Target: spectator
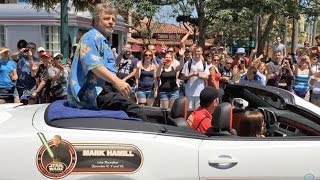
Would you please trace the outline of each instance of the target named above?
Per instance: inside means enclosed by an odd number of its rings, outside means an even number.
[[[257,73],[258,71],[256,67],[252,66],[251,65],[248,69],[246,74],[241,77],[240,82],[242,84],[252,84],[265,85],[262,79]]]
[[[311,54],[310,59],[311,57],[311,68],[310,66],[311,73],[311,77],[317,73],[320,72],[319,56],[318,54],[314,53],[315,54]],[[313,91],[313,86],[310,85],[310,98],[311,98]],[[311,99],[310,100],[311,102]]]
[[[72,107],[90,109],[124,110],[130,117],[140,118],[144,121],[148,120],[142,109],[128,98],[128,97],[131,92],[131,86],[123,80],[118,78],[116,75],[116,64],[112,54],[112,52],[107,39],[105,38],[112,34],[115,24],[115,20],[117,15],[114,7],[111,3],[107,2],[105,3],[101,3],[96,5],[93,11],[92,23],[93,28],[86,33],[81,39],[74,58],[68,83],[67,96],[69,105]]]
[[[184,75],[184,79],[188,81],[187,82],[185,86],[185,94],[188,99],[189,103],[189,109],[194,109],[199,107],[200,105],[200,93],[205,87],[207,83],[205,82],[208,80],[209,70],[206,66],[206,64],[202,58],[203,51],[201,47],[196,47],[198,48],[195,48],[192,55],[193,59],[192,60],[185,63],[183,69],[181,73]]]
[[[281,63],[279,69],[279,74],[277,82],[277,86],[280,88],[290,91],[292,91],[292,86],[294,77],[293,72],[293,67],[292,63],[291,56],[288,56],[288,57],[281,61]]]
[[[280,50],[276,50],[274,53],[274,59],[273,59],[268,63],[267,68],[268,75],[267,76],[268,82],[267,80],[267,85],[271,86],[278,87],[278,82],[280,74],[280,65],[282,61],[283,58],[282,53]]]
[[[190,115],[187,120],[187,121],[191,128],[198,131],[202,133],[206,133],[208,129],[212,126],[212,121],[214,121],[212,115],[214,112],[219,103],[219,98],[221,98],[222,97],[224,93],[222,89],[217,89],[211,86],[208,86],[203,89],[200,94],[200,107],[190,114]]]
[[[0,94],[6,96],[10,97],[8,100],[10,99],[10,101],[17,103],[19,102],[19,96],[16,90],[15,86],[14,81],[18,79],[18,77],[16,69],[16,64],[11,58],[9,49],[5,47],[1,47],[3,48],[0,48]]]
[[[286,54],[286,49],[285,45],[281,43],[281,38],[282,37],[278,36],[275,38],[275,42],[272,47],[272,52],[274,56],[275,54],[276,51],[280,51],[282,56],[285,56]],[[274,59],[276,57],[273,57],[273,58]]]
[[[265,128],[264,115],[260,112],[256,110],[247,110],[244,114],[240,121],[238,133],[239,136],[250,137],[265,137],[264,134]]]
[[[309,67],[310,65],[310,60],[308,56],[305,56],[298,58],[298,65],[297,63],[294,69],[294,75],[295,77],[293,89],[296,95],[297,95],[302,98],[305,98],[306,95],[309,90],[309,81],[311,73],[311,71]]]
[[[159,93],[160,99],[160,107],[165,108],[171,108],[175,99],[179,97],[179,87],[177,84],[177,80],[178,74],[181,69],[183,64],[184,64],[184,56],[183,58],[184,53],[185,53],[183,48],[179,52],[180,58],[180,62],[179,66],[175,67],[173,65],[173,60],[172,53],[167,53],[157,69],[157,77],[160,77]]]
[[[311,102],[316,105],[320,107],[320,71],[318,72],[312,76],[311,75],[310,82],[310,86],[313,90],[311,96]]]
[[[236,66],[233,67],[233,77],[232,81],[236,83],[239,83],[242,76],[246,74],[247,72],[247,67],[246,69],[247,64],[245,63],[248,62],[243,59],[241,59]]]
[[[31,97],[35,99],[40,96],[41,100],[41,103],[47,103],[51,101],[50,98],[50,92],[51,82],[56,73],[52,68],[52,61],[51,54],[47,51],[46,51],[41,54],[40,58],[43,64],[42,63],[39,67],[38,65],[38,71],[36,77],[40,78],[39,79],[39,84],[37,88],[33,91],[32,92]]]
[[[263,85],[266,85],[267,80],[266,77],[267,75],[266,64],[262,62],[260,62],[258,66],[258,70],[257,75],[259,75],[261,78],[261,82],[262,80]]]
[[[157,67],[157,63],[155,59],[153,59],[153,55],[151,51],[147,49],[144,53],[142,61],[137,62],[137,69],[135,77],[136,81],[137,96],[137,100],[138,104],[146,105],[149,106],[153,106],[154,100],[154,99],[157,95],[158,84],[157,82],[156,73]]]
[[[221,73],[220,84],[219,82],[220,88],[224,89],[226,86],[232,82],[233,76],[231,68],[231,63],[232,65],[233,60],[232,58],[228,56],[225,61],[223,68],[221,68],[220,73]]]
[[[208,81],[208,85],[217,88],[215,89],[219,89],[219,84],[221,76],[221,74],[218,69],[218,68],[220,64],[220,58],[218,54],[216,54],[213,56],[212,65],[209,69],[210,74],[209,77]]]
[[[206,63],[207,63],[207,67],[210,69],[213,65],[212,62],[213,64],[212,60],[213,56],[211,53],[207,53],[204,58]]]
[[[51,102],[58,100],[66,99],[67,97],[67,80],[70,72],[70,68],[66,65],[63,65],[62,62],[63,55],[60,53],[55,53],[53,57],[53,66],[51,67],[54,72],[54,74],[52,78],[50,90],[51,96]]]
[[[45,52],[45,48],[41,47],[37,48],[38,59],[39,59],[42,53]]]
[[[138,61],[139,61],[132,53],[131,45],[130,44],[126,44],[120,54],[119,56],[118,54],[117,60],[116,62],[118,66],[118,70],[117,74],[118,78],[119,78],[125,81],[132,87],[134,87],[135,80],[134,79],[135,74],[137,69],[135,68]]]
[[[243,48],[238,48],[236,54],[236,55],[231,66],[232,69],[239,64],[240,64],[240,61],[243,61],[246,66],[246,69],[250,64],[250,59],[247,57],[245,57],[245,49]]]
[[[18,91],[19,95],[21,98],[22,103],[27,104],[32,104],[36,103],[35,99],[28,99],[30,98],[32,93],[36,88],[36,79],[35,77],[38,69],[37,68],[38,59],[34,56],[36,48],[35,44],[31,42],[32,43],[28,43],[26,48],[24,48],[20,49],[20,54],[18,58],[17,69],[18,78],[16,86]]]

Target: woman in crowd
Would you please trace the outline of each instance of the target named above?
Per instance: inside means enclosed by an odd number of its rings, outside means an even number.
[[[10,51],[8,48],[4,47],[0,48],[0,94],[3,95],[12,97],[12,99],[15,103],[19,103],[20,102],[18,93],[15,87],[15,83],[14,83],[18,78],[16,67],[17,66],[15,62],[11,59],[10,55]],[[5,100],[2,102],[6,103]]]
[[[157,95],[157,91],[158,85],[157,81],[156,76],[157,63],[155,59],[153,59],[153,55],[151,51],[150,50],[146,50],[143,55],[143,59],[137,63],[137,69],[135,76],[136,82],[137,96],[137,100],[138,104],[146,105],[149,106],[153,106],[154,100]]]
[[[312,53],[310,57],[311,61],[311,65],[310,69],[311,73],[311,78],[316,74],[319,72],[320,72],[319,56],[319,55],[315,53],[313,53],[313,55]],[[312,86],[309,82],[310,90],[310,97],[309,101],[311,101],[311,99],[313,91],[313,84]]]
[[[264,85],[266,85],[267,79],[266,80],[267,75],[266,64],[262,62],[260,62],[257,69],[258,69],[257,76],[258,74],[261,78],[261,79],[264,83]]]
[[[53,57],[53,65],[51,68],[51,70],[55,72],[52,78],[50,90],[51,96],[51,102],[58,100],[66,99],[67,93],[67,81],[69,74],[71,70],[70,69],[67,65],[63,65],[62,62],[63,55],[60,53],[55,53]]]
[[[309,81],[311,72],[309,67],[310,61],[309,57],[307,56],[303,56],[299,58],[298,57],[298,62],[295,67],[294,70],[294,77],[295,77],[293,89],[296,95],[297,95],[302,98],[305,98],[306,95],[309,90]]]
[[[216,53],[213,57],[212,61],[212,65],[209,69],[210,73],[208,81],[208,85],[214,87],[218,89],[219,88],[219,84],[221,76],[221,74],[218,69],[218,67],[220,63],[220,56],[217,54]]]
[[[280,62],[279,72],[279,76],[277,82],[278,80],[278,87],[289,91],[292,91],[292,86],[294,77],[293,70],[294,68],[292,64],[292,58],[290,54],[289,56],[288,56]]]
[[[239,61],[238,59],[238,64],[234,66],[233,71],[233,80],[235,83],[239,83],[241,77],[247,73],[247,70],[246,65],[247,67],[246,60],[244,59],[240,59]]]
[[[180,71],[184,64],[184,59],[183,55],[185,50],[181,49],[179,52],[180,58],[180,63],[178,66],[174,67],[172,53],[166,53],[165,57],[160,64],[157,69],[156,76],[161,78],[160,79],[159,91],[160,101],[160,107],[163,108],[171,108],[175,99],[179,97],[179,88],[177,84],[177,79],[179,71]]]
[[[262,113],[256,110],[247,110],[242,117],[240,121],[238,133],[239,136],[250,137],[264,137],[265,126],[264,117]]]
[[[213,60],[213,55],[211,53],[207,53],[204,58],[205,58],[205,62],[207,63],[207,67],[209,68],[213,66],[212,62],[213,64],[212,58]]]

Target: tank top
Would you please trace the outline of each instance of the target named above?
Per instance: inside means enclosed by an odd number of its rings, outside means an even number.
[[[171,71],[166,72],[165,70],[162,71],[160,76],[161,84],[159,87],[159,91],[166,92],[170,92],[178,90],[178,87],[176,81],[176,73],[173,68],[174,67],[171,67]]]
[[[294,87],[294,91],[298,93],[306,93],[309,89],[309,74],[301,74],[301,72],[298,68],[298,72],[296,76],[295,75]]]
[[[153,89],[154,83],[154,70],[147,71],[143,69],[141,69],[141,72],[140,77],[138,83],[138,90],[140,90],[149,91]]]

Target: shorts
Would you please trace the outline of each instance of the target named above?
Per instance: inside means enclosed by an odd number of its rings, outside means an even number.
[[[311,98],[312,101],[320,101],[320,94],[318,94],[312,93]]]
[[[179,96],[179,91],[166,92],[162,91],[163,92],[159,92],[160,98],[160,100],[174,100],[178,98]]]
[[[142,91],[138,90],[137,93],[137,98],[140,99],[154,99],[154,92],[150,90],[148,91]]]

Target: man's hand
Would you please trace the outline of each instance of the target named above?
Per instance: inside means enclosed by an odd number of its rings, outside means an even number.
[[[117,90],[123,95],[127,97],[129,96],[131,92],[131,88],[129,84],[124,81],[120,79],[116,80],[118,81],[115,81],[114,85]]]
[[[30,60],[33,56],[33,55],[30,49],[27,53],[27,55],[29,58]]]
[[[35,91],[33,91],[31,95],[32,99],[33,98],[37,96],[37,92]]]

